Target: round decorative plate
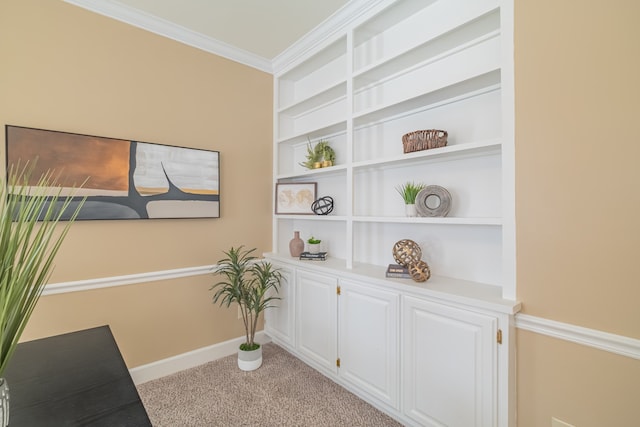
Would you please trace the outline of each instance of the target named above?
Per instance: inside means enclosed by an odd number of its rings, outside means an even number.
[[[394,244],[393,249],[393,256],[395,261],[399,264],[406,267],[419,261],[420,261],[422,255],[420,246],[413,241],[408,239],[404,239],[399,241]]]
[[[429,185],[421,190],[417,195],[415,200],[416,210],[419,216],[426,217],[445,217],[449,213],[451,206],[451,195],[445,188],[435,185]],[[430,198],[436,198],[438,201],[437,206],[431,207],[427,204],[433,204]]]

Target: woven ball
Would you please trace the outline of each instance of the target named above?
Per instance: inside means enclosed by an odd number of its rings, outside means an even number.
[[[404,239],[395,243],[393,247],[393,256],[395,261],[402,266],[407,267],[412,264],[416,263],[421,260],[422,254],[421,249],[419,245],[413,241],[408,239]]]
[[[421,260],[415,263],[414,263],[409,266],[409,271],[412,278],[415,282],[424,282],[430,278],[430,269],[425,261]]]

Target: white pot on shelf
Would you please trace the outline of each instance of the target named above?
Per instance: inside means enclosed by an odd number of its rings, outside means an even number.
[[[405,212],[407,217],[416,217],[417,215],[416,205],[414,204],[405,204]]]
[[[321,250],[321,244],[319,243],[315,244],[307,243],[307,251],[310,253],[319,253]]]

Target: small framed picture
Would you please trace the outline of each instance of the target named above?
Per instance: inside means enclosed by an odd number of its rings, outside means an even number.
[[[316,198],[317,182],[306,182],[304,183],[276,183],[275,210],[275,214],[299,214],[310,215],[314,214],[311,207]]]

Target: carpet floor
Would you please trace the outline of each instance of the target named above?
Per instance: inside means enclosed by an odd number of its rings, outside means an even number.
[[[271,343],[263,346],[263,364],[257,371],[245,372],[238,369],[236,354],[206,364],[138,385],[138,391],[154,427],[166,427],[261,426],[265,427],[296,426],[314,426],[331,427],[346,426],[389,427],[402,425],[308,366],[277,345]]]

